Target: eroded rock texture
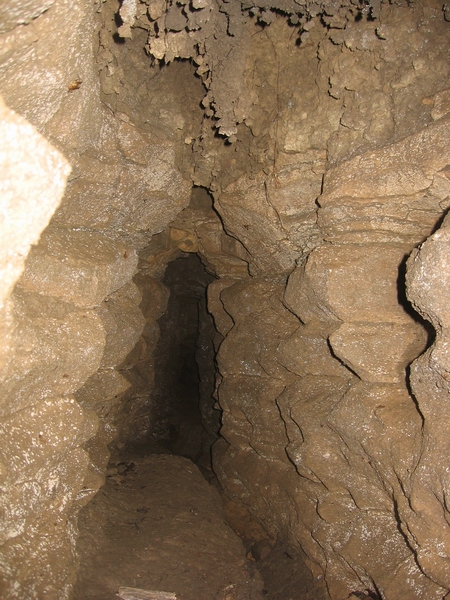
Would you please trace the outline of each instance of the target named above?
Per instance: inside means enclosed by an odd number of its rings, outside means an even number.
[[[324,578],[330,598],[342,600],[354,591],[370,590],[386,600],[443,598],[450,589],[447,504],[448,302],[448,221],[441,223],[450,205],[449,13],[439,2],[332,1],[168,2],[11,1],[0,9],[0,90],[8,107],[0,106],[2,147],[0,363],[1,367],[0,480],[2,488],[1,595],[6,598],[69,598],[75,577],[76,514],[103,483],[110,450],[144,441],[156,431],[155,351],[160,333],[158,320],[168,308],[168,288],[162,283],[168,262],[196,252],[210,277],[208,304],[217,331],[200,324],[197,358],[203,386],[201,409],[210,442],[218,433],[213,410],[222,410],[220,437],[213,447],[213,466],[229,502],[229,519],[248,513],[273,544],[277,538],[294,551],[303,550],[314,576]],[[208,360],[214,349],[217,362],[215,388]]]
[[[277,280],[290,271],[286,288],[282,282],[278,291],[278,321],[272,321],[273,301],[269,310],[258,297],[259,281],[249,280],[245,294],[236,284],[220,292],[221,307],[211,303],[213,313],[231,315],[233,325],[218,353],[219,370],[223,377],[217,395],[224,411],[222,433],[225,440],[215,445],[215,457],[220,479],[229,496],[248,507],[263,522],[273,536],[286,536],[305,550],[316,575],[324,574],[330,596],[343,599],[351,590],[372,589],[385,598],[442,598],[450,582],[444,580],[446,526],[440,521],[440,543],[428,529],[436,531],[432,512],[444,513],[438,499],[426,498],[423,483],[421,503],[411,508],[417,474],[427,472],[421,458],[426,446],[440,464],[445,461],[425,435],[427,417],[409,391],[408,366],[426,348],[430,332],[405,299],[404,262],[413,247],[429,235],[448,206],[448,141],[446,109],[435,111],[445,96],[437,79],[421,79],[425,86],[437,84],[436,94],[412,101],[418,90],[397,71],[391,53],[393,38],[369,31],[368,23],[360,28],[351,26],[331,34],[332,44],[318,36],[320,55],[304,59],[318,65],[313,77],[319,106],[330,104],[326,119],[309,130],[311,137],[302,137],[302,119],[281,119],[276,128],[297,137],[297,147],[289,145],[289,163],[302,165],[302,184],[326,172],[320,194],[310,188],[312,219],[300,204],[306,201],[309,193],[299,186],[285,187],[282,147],[266,177],[257,175],[241,193],[234,183],[218,196],[217,207],[228,230],[241,240],[250,254],[251,274]],[[399,33],[405,26],[418,40],[427,38],[423,28],[412,25],[411,12],[387,10],[386,30],[398,31],[397,48],[411,41]],[[305,160],[317,146],[327,150],[328,161],[305,170]],[[382,93],[384,106],[377,115],[376,89],[383,78],[390,79],[391,93]],[[422,547],[414,532],[426,513],[430,519]],[[289,234],[284,206],[301,216]],[[328,97],[320,96],[321,77],[327,72],[331,86]],[[363,118],[363,102],[370,102],[376,118]],[[409,102],[416,117],[410,122],[403,109]],[[434,494],[443,501],[442,483]],[[421,77],[412,65],[411,78]],[[362,75],[374,69],[374,78]],[[267,289],[263,298],[275,297]],[[310,126],[307,110],[303,122]],[[286,246],[279,252],[279,238]],[[242,347],[242,355],[231,348]]]
[[[1,595],[6,598],[69,598],[76,573],[76,514],[102,485],[109,456],[107,445],[117,436],[118,421],[126,431],[123,404],[133,418],[128,396],[133,380],[126,376],[139,360],[141,351],[133,352],[147,323],[154,324],[162,309],[157,292],[145,304],[145,318],[139,306],[143,296],[132,280],[137,270],[139,252],[190,200],[190,186],[175,166],[174,135],[182,116],[157,137],[150,138],[147,130],[139,130],[124,112],[119,118],[101,103],[97,53],[102,22],[99,4],[89,2],[73,3],[62,1],[8,3],[8,21],[2,21],[0,87],[6,101],[53,143],[53,148],[26,121],[2,106],[2,215],[2,258],[3,285],[1,401],[2,508]],[[30,245],[35,243],[56,209],[54,219],[30,254],[14,293],[6,298],[21,273]],[[70,170],[66,160],[55,148],[62,150],[73,168],[61,203],[61,196]],[[115,9],[102,15],[106,21]]]
[[[448,336],[448,307],[447,303],[449,222],[447,216],[441,228],[418,249],[413,252],[407,263],[408,295],[416,309],[433,324],[436,331],[436,338],[432,346],[411,365],[411,386],[424,420],[423,437],[423,449],[413,476],[408,497],[398,505],[404,524],[403,531],[417,554],[419,562],[434,580],[445,587],[448,587],[448,532],[447,517],[448,507],[446,499],[448,480],[446,460],[447,433],[444,425],[448,408],[449,381]]]

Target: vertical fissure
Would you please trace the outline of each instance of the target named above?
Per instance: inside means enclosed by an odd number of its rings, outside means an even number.
[[[218,411],[213,409],[213,398],[215,370],[213,339],[215,330],[212,318],[206,307],[206,288],[215,278],[206,271],[199,257],[195,254],[184,254],[168,264],[162,282],[170,292],[166,311],[159,320],[160,336],[155,352],[155,386],[152,395],[152,402],[154,414],[152,435],[156,441],[174,453],[181,455],[210,468],[210,449],[219,432]]]

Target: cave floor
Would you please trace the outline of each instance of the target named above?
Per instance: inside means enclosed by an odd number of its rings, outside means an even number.
[[[257,562],[225,521],[221,498],[216,488],[208,483],[194,464],[187,458],[166,454],[151,454],[147,456],[127,457],[111,466],[106,482],[93,500],[80,512],[79,523],[80,535],[77,549],[81,562],[79,575],[74,594],[75,600],[115,600],[119,597],[131,600],[132,596],[123,592],[118,596],[119,587],[171,593],[176,596],[138,595],[134,598],[176,598],[182,600],[321,600],[325,597],[319,584],[315,582],[303,563],[278,546]]]

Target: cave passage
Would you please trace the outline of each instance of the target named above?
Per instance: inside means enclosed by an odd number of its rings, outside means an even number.
[[[212,445],[220,436],[221,413],[214,397],[216,370],[215,354],[220,336],[207,309],[207,286],[216,279],[207,270],[197,254],[184,252],[167,266],[162,281],[168,292],[167,306],[158,321],[159,337],[154,356],[155,380],[150,402],[151,422],[148,445],[141,446],[137,455],[130,445],[110,462],[106,484],[90,504],[80,512],[78,551],[82,559],[75,591],[75,600],[96,600],[101,597],[112,599],[123,586],[139,590],[180,591],[180,600],[288,600],[294,596],[306,600],[324,600],[321,583],[314,580],[305,565],[303,556],[280,542],[274,547],[259,527],[249,521],[247,533],[236,535],[241,514],[234,514],[236,506],[223,497],[212,467]]]
[[[153,394],[153,436],[156,441],[175,454],[182,455],[197,463],[202,458],[202,464],[209,464],[210,448],[217,435],[219,424],[219,411],[213,409],[214,400],[212,396],[215,376],[213,336],[215,331],[213,321],[206,308],[206,288],[215,278],[207,272],[197,254],[184,254],[168,264],[163,281],[170,293],[166,311],[159,320],[160,336],[155,355],[155,388]]]
[[[302,555],[281,543],[274,547],[260,528],[246,534],[233,532],[227,520],[236,526],[233,503],[225,501],[216,483],[211,463],[211,447],[219,436],[221,410],[214,409],[215,365],[215,344],[218,334],[207,308],[207,286],[216,278],[208,272],[197,254],[183,253],[167,266],[162,282],[168,291],[167,307],[158,321],[160,334],[154,357],[155,385],[150,401],[153,425],[149,435],[149,443],[137,449],[128,445],[110,461],[105,484],[94,498],[80,513],[78,522],[80,533],[77,550],[81,562],[73,600],[112,600],[117,597],[127,600],[153,599],[206,600],[287,600],[293,597],[304,600],[323,600],[323,590],[306,567]]]
[[[116,600],[121,585],[158,592],[122,600],[352,600],[437,600],[450,599],[449,463],[450,381],[450,2],[403,0],[81,0],[4,0],[0,5],[0,510],[0,600],[70,600],[80,564],[75,600]]]
[[[227,523],[221,496],[216,486],[209,484],[214,478],[211,466],[211,446],[218,436],[221,412],[214,408],[215,352],[213,338],[217,332],[206,306],[206,286],[216,278],[208,273],[197,255],[184,253],[168,264],[162,281],[169,293],[166,309],[158,321],[160,336],[154,355],[155,385],[151,398],[152,428],[148,445],[141,447],[137,455],[130,446],[110,462],[106,482],[94,499],[79,514],[80,533],[77,548],[81,563],[74,591],[74,600],[92,600],[120,598],[127,600],[149,599],[212,600],[263,600],[263,582],[255,562],[245,555],[249,550]]]

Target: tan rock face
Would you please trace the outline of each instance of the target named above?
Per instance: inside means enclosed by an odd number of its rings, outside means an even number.
[[[104,303],[96,311],[100,318],[107,333],[105,347],[101,365],[102,370],[127,363],[127,358],[137,344],[145,324],[145,319],[139,307],[141,296],[138,289],[134,283],[130,282],[108,297]]]
[[[8,3],[1,8],[10,15],[7,20],[9,26],[7,31],[2,34],[2,49],[0,61],[0,76],[2,92],[6,102],[40,130],[62,109],[66,114],[77,113],[80,100],[90,98],[84,105],[84,112],[95,93],[97,85],[93,85],[92,56],[89,48],[83,46],[83,39],[90,39],[94,32],[96,20],[92,18],[92,6],[85,0],[74,6],[64,0],[29,2],[21,0],[17,3]],[[78,94],[70,93],[69,89],[75,81],[80,81],[82,85],[75,90]],[[67,32],[60,36],[62,22],[67,25]],[[72,130],[72,138],[79,135]],[[16,77],[10,77],[12,68]],[[86,15],[91,15],[91,19],[86,19]],[[46,39],[45,45],[41,42]]]
[[[283,338],[289,336],[298,326],[298,320],[284,308],[281,302],[281,290],[280,286],[259,280],[238,282],[222,291],[220,296],[224,309],[233,318],[234,325],[221,345],[217,357],[222,375],[268,376],[278,379],[289,377],[289,373],[274,359],[273,355],[278,345]]]
[[[2,173],[2,187],[0,233],[2,248],[2,258],[0,264],[0,302],[2,307],[4,299],[11,293],[13,286],[23,271],[25,259],[32,244],[36,244],[42,231],[47,225],[63,194],[66,180],[70,172],[70,167],[62,155],[54,148],[25,120],[10,110],[0,98],[0,162]]]
[[[447,447],[446,420],[449,388],[448,321],[447,290],[446,281],[448,277],[448,243],[449,239],[448,218],[441,228],[410,256],[407,267],[408,295],[416,308],[432,323],[437,332],[434,344],[412,364],[410,382],[424,420],[424,435],[423,450],[412,478],[409,506],[405,501],[401,505],[401,517],[404,522],[404,529],[409,540],[414,536],[414,548],[418,562],[425,571],[445,588],[449,587],[449,569],[446,555],[449,541],[446,519],[447,508],[445,499]]]
[[[70,182],[63,202],[53,221],[74,228],[88,228],[103,232],[119,241],[126,239],[134,246],[145,245],[150,235],[161,232],[189,202],[190,185],[174,166],[176,154],[172,143],[155,143],[129,123],[117,123],[108,119],[99,134],[100,147],[91,148],[77,160],[76,177]]]
[[[100,319],[93,311],[78,309],[72,305],[48,297],[33,293],[14,296],[16,325],[13,340],[15,357],[2,372],[1,380],[2,392],[2,413],[6,414],[33,404],[36,400],[47,397],[49,388],[58,394],[71,394],[86,380],[86,373],[94,373],[99,368],[104,346],[104,330]]]
[[[125,114],[119,120],[100,104],[100,83],[93,52],[97,42],[97,21],[92,2],[73,4],[69,2],[8,3],[0,41],[0,88],[10,106],[26,117],[70,158],[73,175],[60,208],[26,263],[26,272],[10,301],[8,296],[20,275],[31,244],[35,244],[59,204],[70,168],[61,154],[38,134],[29,123],[2,105],[2,213],[5,217],[1,234],[2,306],[0,319],[1,345],[1,412],[2,416],[0,469],[3,522],[1,551],[2,597],[68,599],[76,574],[76,513],[102,485],[109,452],[107,445],[117,436],[118,416],[129,398],[130,383],[115,368],[132,369],[146,346],[140,338],[145,322],[139,307],[141,296],[131,281],[137,269],[137,252],[189,202],[190,186],[175,166],[174,132],[183,120],[172,116],[181,110],[175,105],[163,134],[150,139],[146,130],[140,133]],[[153,330],[161,310],[161,300],[154,297]],[[157,332],[148,331],[149,354],[156,343]],[[143,403],[128,407],[132,423]],[[137,344],[140,352],[131,355]]]
[[[373,125],[371,142],[380,147],[325,171],[323,187],[317,201],[317,230],[324,242],[296,257],[298,265],[289,276],[282,301],[302,322],[283,332],[274,352],[271,344],[282,329],[278,324],[265,336],[253,326],[255,315],[267,320],[267,309],[259,313],[252,297],[239,293],[237,283],[224,290],[216,283],[212,307],[226,336],[218,355],[222,377],[217,396],[224,410],[222,433],[230,445],[216,444],[215,463],[222,485],[234,500],[242,499],[273,537],[289,523],[287,537],[302,546],[316,575],[324,573],[331,598],[346,598],[352,590],[376,588],[385,598],[440,598],[448,588],[443,577],[446,562],[429,549],[437,546],[437,531],[432,514],[443,510],[422,491],[418,506],[407,511],[424,441],[423,418],[410,394],[406,380],[410,363],[427,347],[429,333],[415,314],[405,297],[404,264],[414,245],[430,234],[448,203],[446,120],[442,118],[423,130],[415,123],[402,141],[383,147],[384,136],[396,137],[388,118]],[[322,45],[322,69],[329,58],[341,75],[331,79],[333,94],[344,81],[339,93],[352,102],[337,117],[349,130],[340,130],[328,143],[331,161],[341,160],[368,140],[371,125],[362,118],[358,121],[356,104],[370,101],[351,93],[353,86],[363,98],[361,75],[353,62],[351,45],[368,48],[372,42],[349,27],[341,38],[345,46],[340,57]],[[278,242],[264,252],[265,237],[272,239],[273,218],[268,226],[260,225],[254,241],[242,223],[252,209],[259,216],[261,203],[254,191],[258,181],[254,179],[245,195],[238,186],[242,186],[242,178],[223,192],[216,204],[229,231],[244,241],[252,256],[272,261]],[[254,431],[265,418],[261,441],[273,431],[280,416],[285,428],[285,457],[277,443],[258,445]],[[261,347],[266,347],[278,363],[278,371],[262,369]],[[264,398],[254,382],[269,375]],[[267,416],[252,411],[248,389]],[[414,535],[420,528],[425,545],[422,552]],[[303,124],[297,127],[299,149],[304,143]],[[403,102],[401,92],[393,100],[393,114]],[[437,347],[435,363],[443,364],[443,348]],[[442,101],[430,93],[429,107]],[[294,125],[289,123],[289,140],[295,140]],[[441,546],[446,543],[445,527],[441,524]],[[386,112],[372,94],[370,102]],[[431,286],[423,285],[431,298],[435,298]],[[428,519],[431,533],[427,538],[424,522]],[[414,513],[420,511],[422,516],[420,527]],[[434,488],[440,498],[443,492],[438,483]],[[365,130],[365,142],[359,136]]]
[[[27,268],[20,282],[20,286],[25,289],[60,298],[64,301],[87,307],[97,306],[103,299],[121,287],[134,275],[137,265],[137,255],[135,250],[124,245],[116,245],[103,235],[89,231],[73,230],[58,228],[48,228],[42,237],[41,244],[31,252],[27,262]]]
[[[324,192],[320,199],[319,223],[328,241],[347,243],[403,241],[417,243],[429,235],[440,215],[448,206],[450,189],[447,176],[448,158],[448,141],[450,134],[450,121],[446,118],[392,146],[349,160],[345,166],[330,170],[326,175]],[[392,164],[396,164],[396,169],[392,171]],[[430,147],[430,153],[423,150]]]
[[[287,304],[303,321],[308,322],[315,318],[345,321],[368,322],[376,323],[382,321],[402,324],[411,322],[411,318],[399,302],[399,288],[402,284],[401,265],[408,250],[407,246],[387,244],[374,245],[325,245],[317,249],[310,254],[305,264],[299,267],[298,274],[294,272],[290,277],[285,296]],[[318,305],[321,309],[321,314],[313,305]],[[316,309],[316,313],[308,312]]]
[[[319,152],[310,152],[302,164],[289,158],[289,154],[278,158],[277,171],[268,176],[264,172],[255,178],[242,178],[225,189],[218,199],[217,208],[229,233],[241,240],[250,255],[250,269],[252,274],[256,276],[264,274],[274,279],[285,276],[294,268],[296,261],[309,251],[317,244],[319,236],[316,224],[316,207],[315,200],[320,193],[321,181],[320,172],[324,167],[324,156]]]
[[[419,353],[425,349],[427,342],[427,336],[421,324],[401,325],[390,323],[346,323],[329,337],[330,344],[333,351],[345,364],[363,380],[374,382],[396,383],[404,381],[406,368]]]
[[[347,369],[334,357],[330,354],[330,350],[328,342],[329,328],[318,322],[312,321],[305,326],[301,326],[289,337],[281,341],[276,352],[276,357],[278,361],[290,371],[301,377],[308,375],[320,375],[325,373],[331,376],[348,378],[350,375]]]

